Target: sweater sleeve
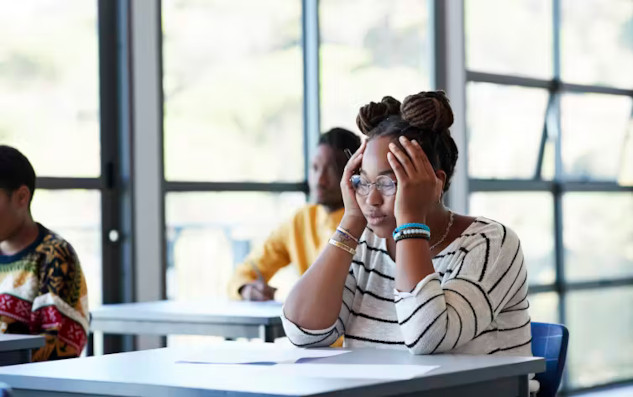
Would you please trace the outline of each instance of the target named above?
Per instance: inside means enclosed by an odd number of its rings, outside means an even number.
[[[45,262],[40,270],[40,282],[38,294],[34,300],[32,308],[30,326],[32,333],[41,333],[45,338],[45,346],[33,352],[33,361],[53,360],[76,357],[80,355],[87,342],[87,334],[89,325],[86,281],[77,257],[73,249],[68,243],[61,241],[47,248]]]
[[[459,258],[449,278],[441,279],[437,272],[422,279],[411,292],[396,292],[395,302],[398,319],[406,345],[413,354],[430,354],[450,351],[472,340],[489,327],[503,308],[513,297],[527,293],[527,276],[519,239],[514,232],[500,224],[490,223],[479,232],[463,241],[463,245],[451,253]]]
[[[333,325],[321,330],[310,330],[299,326],[291,321],[283,313],[281,318],[285,332],[291,343],[298,347],[326,347],[332,345],[340,336],[344,335],[346,326],[350,313],[356,289],[356,279],[351,269],[345,283],[339,315]]]

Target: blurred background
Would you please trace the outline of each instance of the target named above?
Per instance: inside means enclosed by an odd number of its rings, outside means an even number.
[[[162,0],[33,0],[0,3],[0,143],[16,146],[30,158],[39,177],[33,204],[34,217],[69,240],[77,248],[88,281],[92,308],[104,303],[165,298],[180,300],[224,298],[233,267],[277,225],[309,200],[306,181],[307,164],[320,132],[339,125],[356,131],[355,118],[359,106],[388,94],[402,100],[408,94],[431,89],[447,89],[457,118],[452,131],[460,148],[460,162],[449,200],[455,210],[496,219],[516,230],[522,240],[528,266],[532,321],[565,323],[571,332],[564,393],[570,393],[633,381],[633,0]],[[298,276],[289,267],[274,278],[281,299]],[[167,344],[187,343],[188,338],[171,337]],[[455,13],[449,4],[458,2],[463,13]]]

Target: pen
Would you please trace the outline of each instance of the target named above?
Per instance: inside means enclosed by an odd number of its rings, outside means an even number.
[[[263,282],[262,283],[266,284],[266,283],[265,279],[260,271],[255,264],[251,261],[248,262],[256,274],[259,281]]]

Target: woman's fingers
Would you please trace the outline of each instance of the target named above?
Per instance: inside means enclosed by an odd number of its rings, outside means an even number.
[[[387,155],[387,159],[396,177],[398,183],[402,184],[402,182],[408,178],[404,169],[402,165],[392,152],[388,152]]]
[[[415,170],[419,172],[423,171],[423,159],[425,155],[423,151],[419,145],[414,145],[415,140],[410,140],[404,136],[400,136],[399,140],[405,150],[411,161]]]
[[[362,156],[366,146],[366,141],[363,142],[357,151],[351,156],[346,165],[344,169],[344,173],[343,177],[348,180],[354,172],[359,168],[362,162]]]
[[[430,176],[435,176],[435,171],[432,166],[426,154],[420,145],[415,139],[410,142],[411,150],[416,154],[411,158],[414,158],[419,171],[425,171]]]
[[[409,177],[414,177],[416,170],[408,154],[406,153],[393,142],[388,145],[390,150],[390,151],[399,162],[401,165],[404,171]]]

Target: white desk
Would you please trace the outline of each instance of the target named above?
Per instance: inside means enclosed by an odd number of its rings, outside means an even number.
[[[15,390],[15,396],[57,396],[61,393],[78,393],[75,395],[170,396],[230,396],[234,397],[273,396],[410,396],[423,397],[440,395],[444,397],[465,396],[528,396],[528,374],[543,371],[546,365],[542,358],[522,357],[445,355],[415,356],[406,351],[379,349],[357,349],[347,354],[314,360],[310,363],[361,364],[412,364],[441,366],[420,377],[406,380],[348,379],[327,379],[315,377],[291,377],[280,372],[275,375],[257,375],[258,365],[244,365],[221,368],[206,364],[189,364],[175,363],[193,352],[200,353],[201,348],[166,348],[159,349],[0,368],[0,382],[8,383]],[[249,349],[250,343],[225,342],[205,347],[203,351],[211,353],[214,348]],[[278,345],[266,343],[266,348],[275,349]]]
[[[92,311],[91,330],[111,334],[154,335],[210,335],[228,338],[260,338],[267,342],[272,342],[276,338],[285,336],[280,317],[282,310],[282,304],[278,302],[252,302],[230,301],[189,302],[171,301],[157,301],[153,302],[105,305]]]
[[[33,349],[37,349],[44,346],[45,342],[45,337],[38,335],[3,334],[0,334],[0,366],[28,363],[31,362],[31,354]]]

